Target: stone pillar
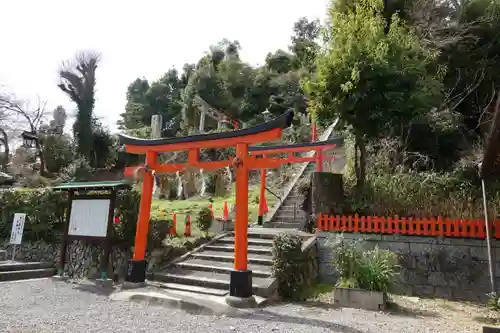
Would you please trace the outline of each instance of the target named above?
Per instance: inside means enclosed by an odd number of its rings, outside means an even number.
[[[312,195],[312,211],[315,216],[320,213],[329,214],[342,214],[344,210],[344,200],[343,179],[342,174],[338,174],[322,172],[315,172],[312,176],[312,183],[311,187]]]
[[[201,110],[200,113],[199,130],[200,133],[204,133],[205,122],[206,112],[203,110]]]
[[[162,116],[160,115],[153,115],[151,120],[152,138],[161,138],[162,136],[161,132],[162,128]]]

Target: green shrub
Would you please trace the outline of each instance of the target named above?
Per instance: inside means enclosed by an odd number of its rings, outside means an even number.
[[[203,208],[199,211],[198,216],[195,222],[196,226],[198,229],[206,234],[208,234],[208,232],[213,223],[213,219],[211,210],[207,207]]]
[[[297,192],[301,195],[306,196],[309,191],[311,187],[311,179],[307,177],[303,179],[300,179],[297,185]]]
[[[171,228],[173,224],[172,220],[160,218],[152,218],[150,221],[149,230],[149,234],[148,247],[151,249],[157,248],[162,246],[163,242],[169,233]]]
[[[373,291],[382,292],[390,292],[395,285],[397,276],[399,270],[398,257],[396,253],[376,247],[371,250],[364,250],[360,242],[349,242],[340,237],[337,241],[337,245],[335,248],[335,258],[333,261],[339,277],[337,286],[348,288],[356,288]]]
[[[117,214],[120,220],[120,223],[114,225],[114,243],[120,244],[127,247],[133,246],[135,239],[136,228],[138,216],[140,197],[140,193],[134,190],[128,191],[129,190],[118,191],[116,206]]]
[[[28,241],[37,241],[56,242],[60,241],[62,233],[64,230],[66,210],[68,206],[66,192],[53,191],[50,189],[16,189],[0,191],[0,237],[5,239],[10,237],[13,217],[15,213],[27,213],[27,218],[23,235],[23,240]],[[119,191],[117,197],[116,207],[120,222],[119,224],[114,224],[114,233],[112,236],[115,243],[131,246],[134,244],[136,227],[140,197],[139,193],[135,191]]]
[[[494,311],[500,311],[500,294],[498,293],[491,293],[487,295],[489,297],[487,305],[488,305],[488,308]]]
[[[15,213],[25,213],[27,217],[24,229],[23,240],[30,241],[45,240],[49,242],[59,240],[64,229],[64,217],[67,204],[67,194],[46,189],[18,189],[10,190],[0,191],[0,229],[0,237],[5,239],[10,237],[13,217]]]
[[[304,299],[304,293],[309,287],[310,267],[310,263],[307,262],[305,254],[302,251],[302,237],[295,235],[291,235],[283,233],[277,236],[273,243],[273,263],[272,267],[273,275],[278,281],[278,289],[280,296],[285,299],[300,300]]]

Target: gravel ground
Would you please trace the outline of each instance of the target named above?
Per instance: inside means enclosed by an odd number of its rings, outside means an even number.
[[[45,332],[83,333],[96,332],[179,332],[186,333],[231,332],[259,333],[264,332],[299,332],[303,333],[328,332],[358,333],[365,332],[382,333],[411,332],[448,332],[461,333],[480,332],[480,325],[461,323],[430,315],[409,313],[390,314],[350,309],[321,308],[304,305],[280,305],[257,310],[232,317],[225,315],[214,316],[190,314],[181,310],[127,301],[112,301],[105,295],[78,289],[77,285],[68,284],[63,282],[44,279],[11,283],[0,283],[0,332],[14,332],[18,333]]]

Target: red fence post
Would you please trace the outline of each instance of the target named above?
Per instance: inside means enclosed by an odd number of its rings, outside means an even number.
[[[393,234],[393,219],[390,217],[388,217],[387,220],[387,227],[386,232],[390,234]]]
[[[176,225],[176,214],[174,213],[172,217],[172,225],[170,229],[170,233],[173,235],[176,235],[177,234]]]
[[[191,236],[191,220],[190,215],[187,215],[185,225],[185,229],[184,236],[189,237]]]
[[[394,232],[395,234],[399,234],[400,232],[400,219],[398,215],[395,215],[394,220]]]
[[[452,221],[453,227],[453,236],[455,237],[459,237],[460,235],[459,225],[459,221],[458,220],[454,220]]]
[[[380,229],[379,228],[379,218],[380,217],[376,216],[372,218],[373,222],[373,232],[375,233],[379,233]]]
[[[407,233],[407,222],[408,222],[406,217],[403,217],[401,220],[401,234],[406,235]]]
[[[361,219],[361,232],[366,232],[366,220],[365,216],[362,216]]]
[[[346,231],[346,226],[347,220],[345,216],[342,216],[341,221],[341,231],[344,231],[342,232]]]
[[[478,238],[484,239],[485,237],[485,228],[484,224],[482,220],[477,220],[475,221],[476,225],[476,234]]]
[[[348,232],[352,232],[353,230],[352,220],[352,216],[350,214],[347,218],[347,230]]]
[[[415,234],[414,227],[413,217],[412,219],[411,217],[407,219],[409,230],[408,229],[408,234],[411,235]]]

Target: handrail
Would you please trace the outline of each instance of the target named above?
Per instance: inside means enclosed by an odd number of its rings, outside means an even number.
[[[266,190],[279,200],[281,200],[281,197],[280,197],[274,193],[274,192],[269,189],[270,188],[265,187],[265,191]]]
[[[279,209],[283,203],[287,198],[298,181],[302,176],[307,167],[311,162],[306,162],[302,164],[299,172],[294,178],[287,186],[281,199],[277,201],[275,205],[271,211],[266,215],[265,223],[272,221]],[[338,117],[327,129],[320,137],[318,141],[324,141],[328,139],[339,122]],[[314,152],[307,152],[307,157],[311,157],[316,153]]]

